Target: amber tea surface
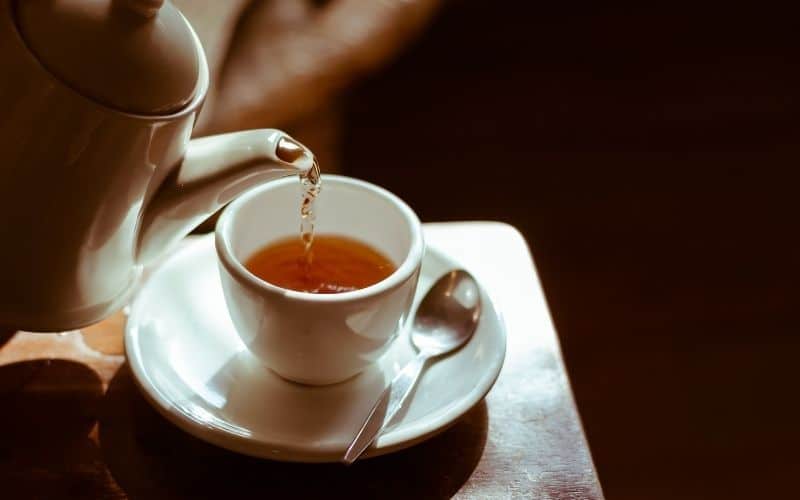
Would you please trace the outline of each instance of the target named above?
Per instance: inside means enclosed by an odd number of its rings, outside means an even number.
[[[396,265],[387,257],[369,245],[352,238],[336,235],[316,234],[313,240],[313,246],[308,250],[304,240],[292,237],[276,241],[257,251],[245,261],[245,267],[256,276],[279,287],[299,291],[324,294],[339,293],[361,289],[377,283],[396,271]]]

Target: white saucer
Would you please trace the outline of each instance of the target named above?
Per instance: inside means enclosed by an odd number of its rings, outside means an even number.
[[[271,372],[250,355],[237,336],[227,313],[218,274],[213,234],[187,244],[157,268],[134,299],[124,336],[128,362],[143,393],[158,411],[177,426],[199,438],[228,449],[250,455],[284,461],[330,462],[339,460],[382,389],[415,353],[405,331],[376,365],[352,379],[332,386],[312,387],[288,382]],[[366,454],[376,456],[413,445],[447,428],[487,394],[500,372],[505,355],[506,338],[502,320],[483,290],[483,313],[475,337],[461,350],[426,367],[406,411]],[[415,306],[435,279],[459,265],[431,247],[424,257]]]

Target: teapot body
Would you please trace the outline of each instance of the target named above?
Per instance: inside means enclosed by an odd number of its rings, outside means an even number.
[[[0,281],[0,326],[38,331],[53,331],[75,328],[98,320],[122,306],[141,271],[136,259],[138,230],[147,204],[170,173],[181,165],[208,83],[208,70],[198,41],[201,64],[199,90],[191,102],[177,113],[166,116],[133,115],[105,107],[78,93],[52,76],[27,49],[15,26],[11,0],[0,0],[0,55],[4,76],[0,80]]]

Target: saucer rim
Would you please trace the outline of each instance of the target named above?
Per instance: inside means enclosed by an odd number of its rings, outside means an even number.
[[[151,272],[150,278],[145,282],[132,301],[124,338],[126,360],[137,388],[152,407],[180,430],[202,440],[230,451],[254,457],[288,462],[309,463],[324,463],[339,462],[344,451],[336,445],[326,445],[315,448],[313,453],[306,447],[289,442],[269,442],[229,432],[217,426],[202,422],[177,405],[158,388],[145,373],[143,358],[133,339],[138,337],[138,322],[133,320],[143,315],[139,310],[142,303],[141,296],[159,270],[192,251],[202,252],[204,244],[209,245],[214,257],[214,233],[194,238],[157,265]],[[426,417],[412,423],[398,425],[385,434],[379,437],[375,444],[364,453],[363,458],[375,457],[404,449],[426,440],[446,430],[457,423],[459,419],[483,401],[496,382],[502,370],[507,352],[507,328],[504,315],[483,285],[481,285],[481,296],[489,305],[495,316],[497,327],[493,335],[497,335],[502,347],[496,351],[499,362],[485,366],[483,372],[495,372],[490,376],[482,379],[480,384],[450,405],[444,405]],[[461,267],[458,262],[434,245],[426,245],[421,261],[427,258],[438,258],[451,267]],[[270,454],[268,448],[276,448]]]

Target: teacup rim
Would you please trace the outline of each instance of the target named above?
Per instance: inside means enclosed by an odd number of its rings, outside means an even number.
[[[384,279],[370,286],[357,290],[332,294],[318,294],[283,288],[261,279],[249,271],[240,260],[236,258],[231,247],[230,236],[231,227],[237,215],[242,208],[265,192],[293,182],[299,182],[293,176],[267,182],[248,191],[229,204],[223,211],[217,223],[215,231],[215,246],[219,260],[236,280],[263,293],[280,296],[284,299],[317,303],[338,303],[358,301],[376,296],[401,286],[419,270],[425,249],[421,223],[417,215],[407,203],[390,191],[373,183],[352,177],[334,174],[322,174],[323,190],[326,183],[334,183],[352,186],[373,192],[387,199],[400,210],[408,224],[412,239],[407,255],[394,272]]]

